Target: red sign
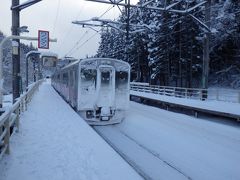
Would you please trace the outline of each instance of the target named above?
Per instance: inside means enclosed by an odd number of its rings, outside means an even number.
[[[43,49],[49,49],[49,31],[47,31],[39,30],[38,33],[38,48]]]

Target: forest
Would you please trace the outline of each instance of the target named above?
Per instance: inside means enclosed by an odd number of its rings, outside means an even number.
[[[101,40],[96,57],[108,57],[120,59],[130,63],[132,70],[132,81],[143,82],[164,86],[170,86],[194,88],[202,88],[203,60],[203,42],[207,32],[204,28],[193,16],[205,23],[205,6],[199,6],[189,13],[185,14],[181,14],[167,11],[156,11],[151,9],[137,8],[130,8],[130,24],[148,27],[143,31],[136,31],[135,26],[130,26],[130,32],[127,40],[125,32],[117,28],[105,27],[101,29]],[[236,0],[211,0],[210,15],[209,52],[209,79],[208,77],[209,86],[220,86],[225,87],[240,88],[240,1]],[[153,7],[164,7],[164,3],[170,4],[174,2],[173,0],[162,0],[156,1],[140,0],[139,4],[147,3]],[[177,4],[177,9],[185,9],[188,7],[193,7],[201,0],[187,0]],[[123,12],[116,21],[123,24],[120,28],[126,28],[126,13]]]

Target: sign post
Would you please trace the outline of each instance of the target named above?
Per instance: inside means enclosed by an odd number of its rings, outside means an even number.
[[[39,30],[38,33],[38,48],[43,49],[49,49],[49,31],[47,31]]]

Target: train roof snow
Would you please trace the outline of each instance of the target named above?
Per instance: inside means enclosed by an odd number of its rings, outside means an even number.
[[[88,59],[83,59],[77,60],[73,62],[72,62],[69,64],[63,67],[62,70],[66,69],[74,65],[79,63],[90,62],[95,60],[108,61],[115,62],[126,65],[125,67],[128,66],[126,67],[130,68],[130,66],[127,62],[120,60],[112,58],[86,58]],[[121,68],[121,66],[117,67],[120,68]],[[123,66],[122,68],[124,68]]]

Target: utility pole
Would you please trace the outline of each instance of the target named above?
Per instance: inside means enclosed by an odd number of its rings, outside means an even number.
[[[128,63],[129,61],[129,38],[130,24],[129,26],[130,22],[130,0],[125,0],[125,4],[127,4],[127,6],[125,6],[126,16],[126,45],[125,50],[126,48],[125,54],[126,52],[126,59]]]
[[[36,60],[34,60],[33,63],[34,77],[34,82],[36,82]]]
[[[208,94],[207,95],[208,83],[209,65],[209,42],[210,32],[206,32],[204,36],[203,49],[203,64],[202,81],[202,88],[204,89],[202,99],[205,100],[207,98]],[[211,0],[207,0],[207,2],[205,4],[205,22],[206,26],[210,29],[210,24],[211,24],[210,20],[211,20],[210,16],[211,10]]]
[[[129,34],[130,26],[129,27],[130,19],[130,0],[125,0],[125,2],[127,5],[126,7],[125,5],[126,17],[126,39],[128,42],[129,38]]]
[[[13,103],[16,102],[16,97],[17,99],[20,95],[20,40],[18,39],[14,39],[12,40],[18,43],[17,51],[15,53],[13,50],[12,59],[12,87],[13,99]],[[20,10],[17,8],[13,9],[12,10],[12,35],[16,35],[19,36],[19,30],[18,32],[20,25],[20,16],[19,18]],[[18,6],[19,4],[19,0],[12,0],[12,7]]]
[[[14,50],[13,48],[12,59],[12,87],[13,99],[13,103],[17,102],[16,101],[16,98],[20,97],[20,82],[21,78],[20,73],[20,41],[18,37],[17,39],[13,39],[12,43],[16,46]],[[12,4],[11,8],[12,12],[12,35],[15,36],[19,36],[20,32],[20,11],[24,9],[41,1],[43,0],[35,0],[27,1],[21,4],[19,4],[19,0],[12,0]]]

